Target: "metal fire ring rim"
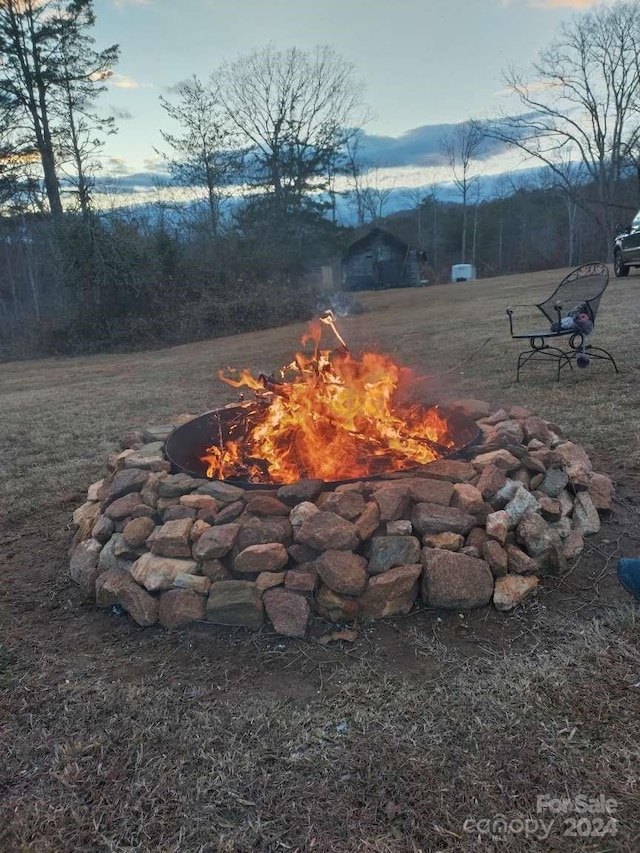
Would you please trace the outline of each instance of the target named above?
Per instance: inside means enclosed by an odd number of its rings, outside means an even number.
[[[232,409],[248,408],[250,404],[241,402],[236,404],[230,404],[210,410],[187,422],[176,427],[170,434],[165,442],[164,455],[171,464],[172,473],[184,473],[196,479],[202,479],[212,483],[223,483],[248,490],[268,490],[275,491],[287,484],[277,483],[254,483],[238,478],[229,478],[221,479],[204,477],[202,473],[190,469],[176,461],[172,454],[172,445],[183,430],[186,432],[190,426],[223,412]],[[473,419],[455,410],[443,406],[438,408],[447,417],[463,421],[475,430],[471,438],[451,452],[433,461],[448,460],[461,460],[468,456],[470,451],[479,444],[482,437],[482,431]],[[344,485],[367,481],[375,482],[394,479],[393,475],[409,475],[413,472],[425,472],[428,466],[416,466],[411,468],[363,477],[350,478],[333,481],[324,481],[325,486],[332,489],[340,485]]]

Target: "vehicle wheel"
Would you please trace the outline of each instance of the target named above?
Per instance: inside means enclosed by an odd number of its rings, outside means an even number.
[[[629,274],[630,267],[624,264],[623,265],[621,252],[618,248],[614,254],[614,272],[616,277],[625,277]]]

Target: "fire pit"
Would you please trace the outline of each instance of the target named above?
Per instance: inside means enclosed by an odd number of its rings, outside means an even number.
[[[278,376],[222,375],[232,386],[252,388],[255,397],[169,426],[131,431],[108,461],[109,475],[89,488],[86,503],[74,512],[70,572],[85,594],[101,607],[119,607],[140,624],[176,628],[199,621],[258,630],[269,620],[277,634],[306,637],[313,614],[331,623],[354,623],[408,613],[415,607],[466,609],[491,605],[506,612],[519,605],[536,590],[542,576],[562,574],[584,548],[584,537],[599,532],[601,515],[612,509],[612,484],[607,475],[596,473],[584,449],[563,437],[561,428],[520,407],[496,408],[475,400],[458,400],[441,407],[402,401],[410,374],[387,356],[373,353],[351,354],[329,317],[311,327],[312,355],[299,354]],[[335,350],[320,349],[322,326],[331,326],[339,341]]]
[[[255,403],[240,403],[231,405],[206,413],[176,428],[168,437],[165,449],[166,457],[172,465],[172,470],[198,478],[208,478],[210,474],[209,450],[213,444],[217,452],[233,441],[240,443],[244,440],[251,427],[252,417],[255,413]],[[431,444],[435,458],[462,458],[469,454],[474,444],[480,440],[482,433],[475,421],[456,410],[443,407],[437,410],[437,416],[446,424],[445,445]],[[270,481],[267,470],[254,464],[261,476],[250,475],[245,467],[245,476],[227,476],[223,481],[249,489],[277,489],[282,483]],[[386,469],[386,457],[370,460],[369,471],[365,479],[376,480],[390,471]],[[342,484],[355,483],[363,476],[324,481],[328,489]],[[416,472],[425,466],[407,464],[400,470]]]

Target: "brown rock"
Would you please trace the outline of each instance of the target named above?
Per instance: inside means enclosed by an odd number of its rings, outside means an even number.
[[[138,492],[133,492],[115,500],[106,507],[104,514],[108,517],[115,521],[122,520],[133,514],[134,510],[143,505],[142,498]]]
[[[554,437],[547,423],[547,422],[538,417],[532,416],[523,421],[523,426],[525,434],[525,440],[529,442],[534,439],[536,439],[548,447]]]
[[[412,525],[410,520],[403,519],[399,520],[386,522],[386,536],[406,536],[412,534]]]
[[[482,423],[490,426],[495,425],[499,423],[508,419],[509,417],[505,409],[498,409],[487,417],[482,419]]]
[[[111,569],[98,575],[95,582],[95,602],[98,607],[104,607],[109,608],[118,604],[118,596],[120,588],[125,578],[131,579],[129,573],[118,569]]]
[[[510,475],[513,480],[522,484],[524,488],[528,490],[530,486],[530,482],[531,478],[529,473],[523,466],[514,472]]]
[[[297,543],[306,544],[315,549],[321,551],[332,549],[337,550],[354,550],[359,542],[355,527],[352,523],[332,512],[320,511],[306,520],[296,532],[295,539]]]
[[[145,441],[143,432],[137,428],[127,433],[120,439],[119,444],[122,450],[131,449],[137,449],[143,445]]]
[[[424,469],[424,476],[436,480],[445,480],[451,483],[462,483],[475,481],[477,477],[477,472],[472,464],[464,461],[447,459],[440,459],[428,464]]]
[[[195,520],[196,514],[195,510],[179,504],[177,505],[172,505],[166,508],[162,514],[162,518],[163,522],[174,521],[184,519],[190,519],[191,521]]]
[[[255,515],[264,516],[281,516],[288,517],[290,510],[289,506],[272,495],[259,495],[254,497],[250,494],[247,506],[247,511]]]
[[[202,621],[205,617],[206,601],[204,597],[189,589],[173,589],[161,594],[159,605],[159,620],[162,626],[169,629],[173,629],[185,626],[196,621]]]
[[[206,619],[215,624],[246,627],[257,631],[262,627],[264,620],[264,611],[260,592],[254,583],[243,581],[232,580],[213,583],[211,587],[206,606]]]
[[[255,579],[256,588],[261,592],[274,587],[281,586],[284,584],[286,576],[286,572],[263,572],[257,576],[256,581]]]
[[[230,523],[236,520],[242,513],[245,507],[244,501],[235,501],[227,505],[222,509],[218,511],[215,519],[214,524],[221,525]]]
[[[562,506],[559,500],[545,496],[538,499],[538,502],[542,516],[546,520],[552,522],[559,521],[562,517]]]
[[[289,559],[288,550],[280,543],[267,543],[249,546],[238,554],[234,561],[234,568],[236,572],[243,574],[257,574],[261,572],[277,571],[285,567]]]
[[[238,487],[219,481],[214,480],[201,483],[196,490],[198,494],[205,494],[214,497],[221,506],[230,504],[242,500],[245,495],[245,491]]]
[[[70,555],[72,555],[76,549],[78,545],[93,537],[92,536],[92,532],[95,525],[95,520],[84,518],[77,529],[69,550]]]
[[[194,521],[190,534],[190,538],[191,542],[196,542],[205,531],[209,529],[211,525],[204,521],[199,519]]]
[[[445,480],[440,480],[416,477],[408,481],[410,498],[415,503],[428,503],[439,504],[443,506],[449,506],[453,494],[454,484]]]
[[[560,455],[563,461],[565,471],[569,478],[571,485],[574,490],[587,490],[589,483],[590,475],[593,469],[592,464],[584,449],[580,446],[569,441],[566,441],[556,447],[555,452]]]
[[[367,503],[364,510],[355,523],[356,531],[358,537],[362,542],[371,537],[378,527],[380,523],[380,512],[377,503],[374,501]]]
[[[448,551],[424,548],[421,557],[423,567],[422,590],[422,598],[429,606],[459,609],[468,609],[484,606],[491,601],[494,588],[494,581],[490,568],[485,561]]]
[[[504,473],[516,470],[520,465],[519,459],[513,455],[507,450],[504,448],[481,454],[475,457],[473,461],[473,465],[476,470],[481,473],[487,466],[492,465],[496,467]]]
[[[211,527],[203,533],[193,547],[193,556],[199,561],[204,561],[221,558],[231,551],[240,533],[240,525],[233,523],[232,524],[222,525]]]
[[[374,537],[371,541],[368,569],[369,573],[374,574],[383,573],[396,566],[416,564],[419,560],[420,548],[420,541],[414,536],[403,536],[389,537],[383,536],[381,537]]]
[[[524,575],[531,575],[536,573],[538,569],[536,562],[518,547],[508,543],[505,548],[508,562],[508,572]]]
[[[101,514],[97,519],[91,531],[91,536],[98,541],[104,544],[110,539],[115,530],[115,524],[113,520]]]
[[[100,514],[100,507],[98,503],[88,501],[74,511],[72,518],[74,527],[79,527],[84,521],[88,522],[92,527]]]
[[[74,551],[70,561],[70,576],[80,587],[83,594],[88,597],[92,597],[95,592],[95,585],[97,577],[102,573],[98,566],[99,555],[103,545],[97,539],[89,539],[79,544]]]
[[[503,547],[495,540],[487,540],[482,544],[480,553],[489,566],[494,577],[496,578],[507,574],[508,564],[508,558],[507,553]]]
[[[487,533],[485,528],[480,526],[472,528],[472,529],[467,536],[465,542],[464,541],[465,546],[470,546],[475,547],[481,550],[482,544],[490,538]]]
[[[303,638],[305,637],[310,614],[309,603],[305,597],[287,589],[273,588],[264,592],[263,601],[268,618],[272,623],[276,632],[285,636]]]
[[[360,599],[360,614],[367,619],[379,619],[401,614],[406,615],[411,609],[419,592],[419,581],[422,570],[422,565],[409,565],[394,568],[382,574],[371,577],[363,594]]]
[[[376,489],[374,495],[374,499],[379,508],[381,521],[392,521],[402,518],[409,508],[410,498],[409,487],[400,481],[399,483],[386,483],[380,488]]]
[[[539,583],[539,578],[534,576],[525,577],[518,574],[507,574],[496,579],[493,600],[494,606],[501,611],[505,611],[513,609],[520,604],[524,602],[535,590]]]
[[[218,502],[212,497],[208,495],[196,494],[185,494],[179,497],[179,501],[180,505],[195,511],[202,510],[206,510],[214,516],[217,516],[218,510]]]
[[[123,497],[130,493],[141,492],[150,476],[148,471],[132,468],[119,471],[110,479],[104,480],[102,488],[100,492],[100,498],[105,508],[119,498]]]
[[[322,491],[324,484],[322,480],[318,479],[305,479],[292,484],[284,485],[278,489],[277,494],[280,501],[290,506],[294,506],[299,503],[306,502],[313,503],[319,496]]]
[[[176,576],[173,582],[173,588],[189,590],[202,596],[206,596],[211,586],[211,580],[205,576],[190,574],[181,574]]]
[[[137,559],[131,568],[132,577],[149,591],[155,591],[169,589],[173,586],[175,578],[181,574],[195,574],[198,569],[197,564],[191,560],[163,557],[147,552]]]
[[[188,475],[183,473],[173,475],[169,475],[160,481],[158,492],[160,498],[179,498],[191,492],[197,485],[196,481]]]
[[[251,545],[278,542],[287,547],[293,543],[293,530],[290,521],[283,517],[253,517],[248,519],[239,519],[240,531],[236,544],[239,550],[243,550]]]
[[[326,620],[332,622],[350,622],[357,618],[359,611],[359,600],[352,598],[348,598],[337,593],[332,590],[327,586],[323,584],[320,588],[315,600],[315,607],[318,613]]]
[[[330,511],[350,521],[352,521],[361,515],[365,508],[365,501],[362,495],[354,491],[348,491],[346,492],[334,492],[329,494],[322,507],[323,511]]]
[[[457,552],[464,546],[465,542],[464,537],[459,534],[448,532],[426,535],[423,539],[423,545],[427,547],[442,549]]]
[[[358,596],[364,589],[367,578],[367,560],[363,557],[359,556],[347,551],[329,550],[323,553],[315,563],[319,576],[326,585],[335,592],[346,595]]]
[[[97,481],[90,485],[87,491],[87,502],[95,502],[100,501],[100,496],[101,490],[105,482],[104,478],[98,481]]]
[[[320,554],[320,552],[306,545],[304,545],[295,543],[287,548],[289,555],[294,562],[298,564],[313,562]]]
[[[593,472],[590,474],[588,488],[589,495],[596,509],[600,512],[608,512],[612,510],[613,504],[613,485],[611,479],[603,474]]]
[[[524,433],[523,429],[517,421],[509,419],[510,420],[503,421],[496,425],[486,437],[487,443],[502,445],[520,445],[524,440]]]
[[[199,564],[199,567],[202,575],[206,577],[213,583],[224,580],[232,580],[232,575],[231,574],[220,561],[216,559],[207,560]]]
[[[454,507],[445,507],[435,504],[421,503],[415,505],[413,509],[411,519],[413,527],[423,536],[435,533],[450,532],[466,535],[477,523],[474,517]]]
[[[531,491],[538,490],[544,480],[544,474],[536,474],[531,477],[530,482],[530,487]]]
[[[544,475],[546,472],[546,468],[542,461],[538,458],[534,457],[527,452],[520,460],[522,465],[532,474],[540,474]]]
[[[459,553],[477,559],[481,559],[481,550],[474,546],[464,546]]]
[[[191,557],[191,545],[190,534],[193,524],[192,519],[179,519],[165,522],[155,536],[152,547],[152,552],[160,556],[169,557]]]
[[[305,594],[310,595],[314,592],[318,581],[318,574],[314,564],[304,564],[298,568],[287,571],[284,584],[285,588]]]
[[[566,568],[566,561],[563,555],[562,546],[562,541],[557,531],[553,528],[539,515],[535,513],[526,513],[517,527],[517,538],[519,543],[523,545],[524,549],[535,561],[539,568],[553,574],[564,572]]]
[[[507,411],[510,417],[519,420],[525,420],[528,418],[533,416],[533,412],[529,409],[521,406],[514,405],[514,406],[507,407]]]
[[[481,511],[484,503],[483,497],[479,490],[474,486],[469,484],[455,484],[453,494],[451,500],[451,506],[456,507],[465,513],[473,515]]]
[[[489,536],[494,539],[502,545],[504,545],[510,528],[510,518],[505,510],[500,510],[488,515],[486,519],[486,531]]]
[[[564,556],[567,560],[571,560],[575,559],[581,555],[584,549],[584,538],[581,532],[577,530],[572,530],[564,540],[563,543],[563,552]]]
[[[136,583],[129,575],[122,579],[118,589],[118,603],[131,617],[138,624],[144,627],[150,626],[156,623],[158,619],[159,604],[158,600],[152,596]]]
[[[447,404],[447,408],[457,412],[473,420],[477,420],[489,417],[491,410],[490,405],[486,402],[468,398],[470,399],[461,399],[455,400]]]
[[[476,487],[482,496],[484,500],[488,500],[507,484],[506,478],[503,472],[495,465],[491,464],[484,467],[479,479]]]

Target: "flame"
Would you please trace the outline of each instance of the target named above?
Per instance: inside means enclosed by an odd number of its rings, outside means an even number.
[[[445,416],[436,408],[426,409],[420,405],[403,406],[395,400],[404,369],[388,355],[367,351],[357,355],[351,353],[336,327],[334,314],[328,312],[310,324],[301,344],[313,343],[313,353],[298,352],[291,363],[279,371],[279,379],[261,374],[256,378],[248,370],[217,373],[220,379],[235,388],[246,387],[255,392],[255,401],[247,407],[240,437],[232,437],[233,429],[207,448],[202,459],[208,464],[207,477],[214,478],[244,477],[254,482],[287,483],[310,477],[331,481],[367,477],[426,464],[444,455],[453,444]],[[323,326],[331,328],[339,342],[333,350],[320,348]]]

